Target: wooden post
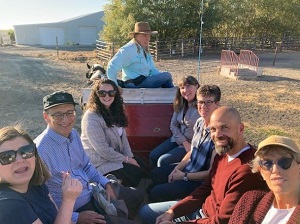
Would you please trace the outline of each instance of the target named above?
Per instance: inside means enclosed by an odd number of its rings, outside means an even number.
[[[277,52],[278,48],[276,44],[274,59],[273,62],[273,67],[275,64],[276,59],[277,55]]]
[[[115,52],[115,47],[113,42],[112,44],[112,50],[111,55],[112,53],[111,58],[114,56]]]
[[[181,50],[182,48],[182,57],[184,57],[184,43],[182,38]]]
[[[195,55],[195,53],[196,41],[197,40],[193,39],[193,55]]]
[[[56,44],[57,56],[58,60],[59,59],[59,55],[58,46],[58,37],[56,35]]]
[[[155,60],[158,61],[159,57],[158,43],[158,41],[155,41]]]

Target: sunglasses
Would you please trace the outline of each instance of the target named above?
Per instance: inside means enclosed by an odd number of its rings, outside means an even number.
[[[104,97],[108,94],[109,97],[114,97],[116,94],[116,90],[111,90],[107,91],[103,90],[100,90],[96,91],[96,92],[99,97]]]
[[[274,164],[275,164],[281,168],[281,169],[286,170],[290,168],[294,158],[288,158],[284,157],[276,161],[268,160],[260,160],[259,163],[260,167],[264,170],[266,171],[270,171],[272,169],[273,165]]]
[[[15,162],[18,153],[22,158],[23,159],[27,159],[31,158],[36,155],[35,154],[36,148],[35,144],[31,144],[20,147],[16,152],[15,150],[11,150],[5,151],[0,153],[0,163],[3,165],[7,165],[12,163]]]

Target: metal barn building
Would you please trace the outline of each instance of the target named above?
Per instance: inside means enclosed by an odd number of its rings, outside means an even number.
[[[102,11],[62,21],[53,23],[32,24],[24,25],[14,25],[14,29],[16,44],[23,45],[38,45],[49,46],[56,45],[57,41],[59,46],[68,45],[95,45],[98,38],[98,33],[102,30],[104,22],[101,20],[105,12]]]

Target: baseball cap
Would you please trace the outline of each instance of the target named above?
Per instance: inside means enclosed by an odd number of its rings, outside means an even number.
[[[277,135],[272,135],[261,142],[259,143],[257,151],[255,153],[255,157],[264,147],[268,146],[272,146],[272,145],[276,146],[281,146],[287,148],[296,153],[300,153],[300,150],[298,146],[291,138]]]
[[[58,91],[44,97],[43,100],[44,110],[46,110],[52,107],[59,105],[66,104],[70,104],[77,105],[79,104],[75,102],[72,95],[71,94],[64,91]]]

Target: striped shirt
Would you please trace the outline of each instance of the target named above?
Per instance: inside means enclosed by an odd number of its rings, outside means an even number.
[[[60,207],[62,198],[62,176],[61,171],[69,171],[72,177],[81,181],[83,188],[82,192],[77,199],[74,206],[74,211],[75,211],[90,201],[92,196],[92,189],[89,183],[92,182],[98,182],[104,187],[110,181],[98,172],[90,162],[89,157],[85,154],[80,137],[77,131],[73,129],[67,138],[57,133],[48,126],[34,141],[35,142],[40,156],[47,166],[52,176],[46,183],[53,198],[57,206]],[[79,214],[74,212],[72,216],[72,221],[76,222]]]

